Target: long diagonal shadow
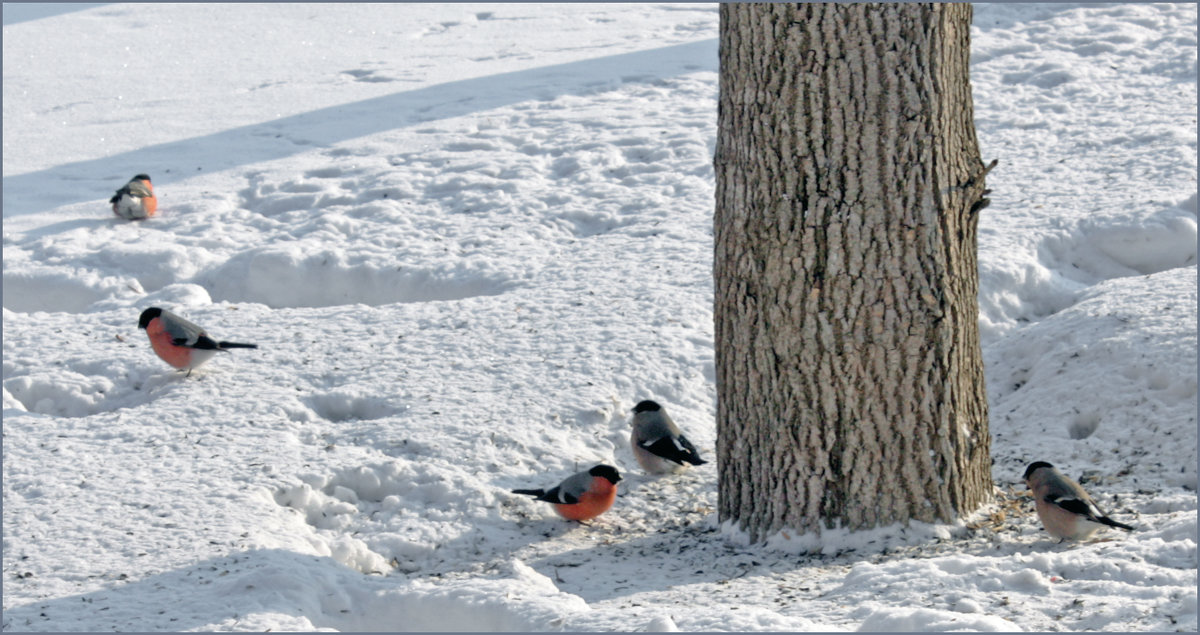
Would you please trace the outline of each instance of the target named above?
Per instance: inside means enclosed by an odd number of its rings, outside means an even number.
[[[33,172],[3,177],[3,213],[5,217],[42,211],[49,208],[107,197],[115,186],[137,172],[153,171],[156,187],[190,173],[197,161],[205,161],[208,172],[275,159],[331,144],[413,124],[459,116],[534,99],[549,99],[566,94],[577,94],[605,88],[613,82],[664,78],[699,71],[714,71],[717,67],[717,39],[713,39],[451,82],[315,110],[207,135],[149,146],[103,158],[68,163]],[[163,172],[164,166],[174,166],[170,173]]]
[[[58,2],[25,2],[11,3],[5,2],[2,8],[2,22],[4,26],[41,19],[103,6],[110,3]]]

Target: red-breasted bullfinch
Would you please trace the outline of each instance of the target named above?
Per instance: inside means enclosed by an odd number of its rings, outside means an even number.
[[[633,409],[632,430],[630,441],[634,457],[646,472],[652,474],[676,473],[682,471],[690,465],[702,465],[707,462],[701,459],[695,447],[688,440],[666,412],[658,403],[650,400],[640,401]]]
[[[1034,495],[1037,514],[1048,534],[1058,539],[1085,540],[1102,527],[1107,526],[1133,531],[1134,527],[1109,519],[1107,515],[1076,482],[1061,473],[1049,463],[1038,461],[1028,465],[1023,478]]]
[[[110,199],[113,211],[117,215],[130,220],[137,220],[156,215],[157,203],[150,177],[145,174],[137,174],[125,185],[116,191],[115,195]]]
[[[206,362],[219,351],[224,352],[232,348],[257,348],[257,344],[251,344],[212,340],[206,333],[203,328],[167,310],[152,306],[141,313],[138,326],[146,331],[153,349],[157,355],[171,366],[181,370],[187,369],[189,377],[192,370]]]
[[[600,464],[587,471],[572,475],[551,489],[515,489],[512,493],[535,496],[535,499],[552,503],[557,514],[568,520],[584,521],[597,517],[612,506],[617,494],[617,484],[622,478],[614,467]]]

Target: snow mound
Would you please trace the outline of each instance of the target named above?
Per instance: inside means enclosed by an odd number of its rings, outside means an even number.
[[[413,581],[396,590],[377,591],[356,596],[356,605],[336,614],[325,612],[325,624],[340,631],[365,632],[496,632],[564,630],[574,618],[590,611],[587,603],[577,596],[560,591],[553,581],[518,560],[512,560],[487,569],[482,576],[439,583]]]
[[[1017,624],[999,617],[978,614],[979,608],[968,601],[960,605],[964,610],[959,612],[922,608],[898,607],[886,607],[875,610],[862,622],[858,629],[861,632],[1023,632]]]
[[[239,254],[223,265],[202,274],[199,278],[216,301],[261,303],[273,308],[296,307],[319,307],[352,304],[375,306],[400,302],[445,301],[484,295],[497,295],[513,287],[513,281],[487,272],[488,266],[482,262],[435,270],[418,267],[406,269],[401,265],[386,268],[347,257],[344,252],[312,246],[289,245],[264,247]]]
[[[102,362],[78,366],[76,370],[62,369],[51,372],[38,372],[6,378],[4,382],[5,408],[12,407],[34,413],[70,418],[82,417],[123,408],[131,408],[151,401],[161,387],[172,379],[168,374],[150,378],[145,371],[120,360],[107,363]]]
[[[132,299],[138,297],[141,290],[139,285],[133,285],[127,280],[112,276],[100,275],[93,271],[74,271],[63,268],[44,267],[37,271],[23,270],[11,270],[6,266],[3,276],[3,307],[11,311],[30,313],[39,312],[65,312],[80,313],[89,311],[95,303],[113,297]]]
[[[497,510],[513,501],[497,499],[495,487],[473,475],[462,474],[451,468],[433,463],[394,459],[385,463],[344,468],[331,474],[304,474],[299,477],[300,482],[281,486],[274,493],[274,500],[279,505],[299,512],[310,527],[310,541],[346,566],[365,571],[388,571],[395,569],[411,573],[447,559],[478,551],[481,543],[503,539],[505,531],[493,531],[493,536],[477,536],[460,522],[463,516],[473,517],[479,525],[499,521]],[[337,548],[348,540],[355,542],[355,549]],[[361,542],[353,536],[366,536]]]
[[[326,557],[276,549],[253,549],[136,580],[130,580],[102,591],[55,599],[5,610],[6,624],[34,629],[52,620],[66,630],[89,630],[88,624],[102,624],[115,630],[134,619],[154,630],[239,631],[284,628],[299,631],[381,632],[508,632],[562,630],[574,618],[588,613],[589,606],[577,596],[559,591],[551,580],[517,560],[491,567],[478,577],[434,581],[418,580],[399,582],[376,576],[365,576]],[[211,607],[221,606],[230,617],[216,617]],[[189,589],[187,594],[175,595],[181,586]]]
[[[1197,260],[1196,194],[1177,206],[1161,210],[1139,218],[1132,217],[1100,219],[1086,218],[1076,222],[1075,226],[1044,238],[1041,247],[1041,260],[1049,268],[1068,278],[1087,284],[1120,277],[1155,274],[1170,269],[1195,265]]]
[[[1055,220],[1059,228],[1045,233],[1033,247],[1035,256],[1016,254],[981,264],[980,319],[984,340],[988,341],[1011,327],[1044,319],[1077,303],[1090,286],[1112,279],[1153,274],[1196,265],[1197,259],[1197,225],[1196,198],[1194,194],[1175,205],[1163,206],[1150,213],[1088,216],[1071,220]]]
[[[1055,457],[1054,464],[1094,465],[1096,448],[1111,444],[1124,464],[1144,478],[1157,478],[1195,490],[1198,478],[1195,464],[1165,465],[1153,457],[1170,455],[1172,447],[1194,447],[1197,442],[1195,416],[1197,395],[1196,266],[1139,277],[1124,277],[1100,283],[1081,293],[1077,304],[1020,330],[1020,337],[1009,337],[984,347],[994,442],[1014,446],[1013,462],[1002,470],[1019,475],[1027,462]]]

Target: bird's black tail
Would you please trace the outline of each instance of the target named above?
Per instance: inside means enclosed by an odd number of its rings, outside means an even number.
[[[1126,530],[1127,531],[1133,531],[1136,529],[1133,527],[1113,520],[1107,517],[1101,517],[1096,520],[1102,523],[1109,526]]]
[[[539,497],[543,495],[545,491],[541,489],[513,489],[512,493],[532,496]]]
[[[243,343],[222,341],[218,343],[218,348],[224,349],[229,348],[241,348],[256,349],[259,347],[255,344]]]

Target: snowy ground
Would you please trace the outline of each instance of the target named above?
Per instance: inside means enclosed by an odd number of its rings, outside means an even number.
[[[972,65],[977,123],[984,160],[999,159],[980,230],[981,316],[990,395],[997,501],[964,524],[784,538],[753,547],[715,521],[716,463],[663,479],[641,475],[627,446],[629,408],[645,397],[661,401],[707,457],[715,458],[711,259],[717,15],[715,5],[256,5],[156,4],[40,8],[5,4],[3,30],[4,630],[1115,630],[1197,629],[1196,9],[1194,5],[976,5]],[[1140,529],[1082,545],[1057,545],[1041,531],[1018,477],[1030,460],[1050,460],[1088,485],[1112,514]],[[135,323],[141,308],[170,307],[221,337],[262,346],[220,357],[186,380],[155,357]],[[587,527],[558,520],[544,504],[507,493],[513,487],[543,487],[603,460],[626,474],[616,507]],[[151,174],[162,216],[135,224],[112,216],[106,199],[138,171]]]

